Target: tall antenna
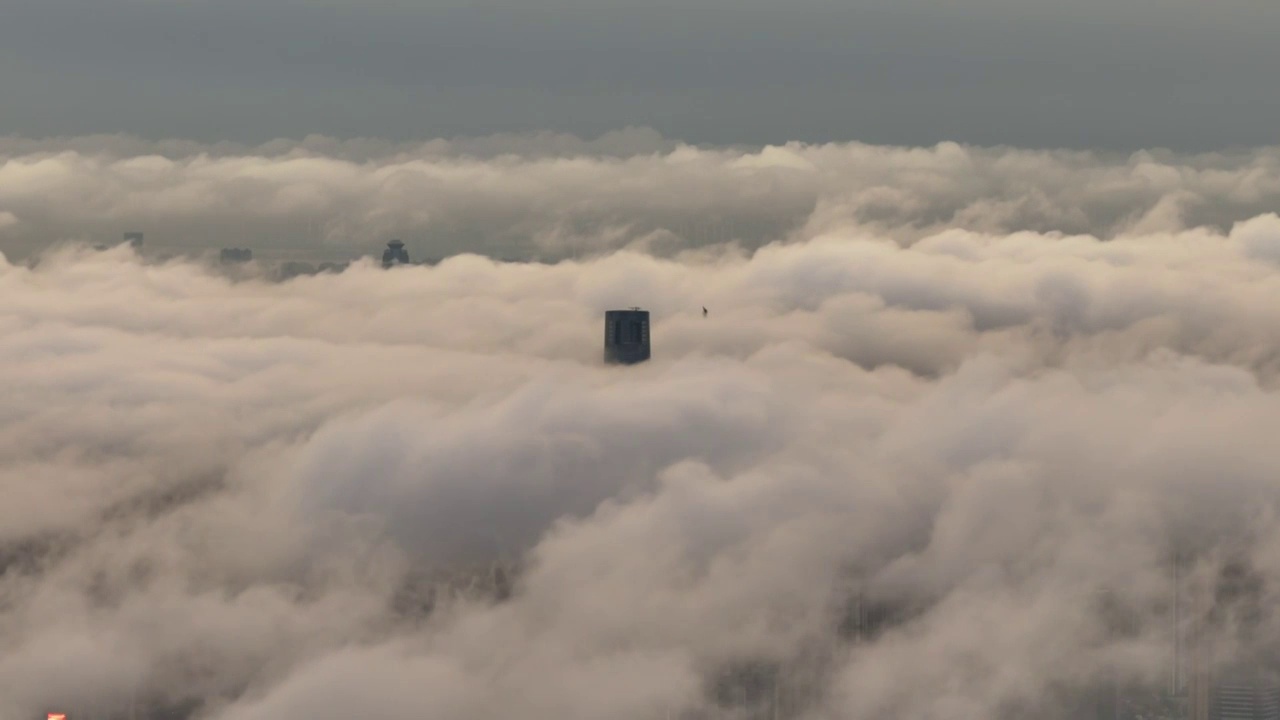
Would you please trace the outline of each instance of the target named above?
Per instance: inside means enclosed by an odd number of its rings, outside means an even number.
[[[1191,614],[1192,626],[1189,639],[1190,645],[1189,651],[1190,668],[1187,716],[1189,720],[1209,720],[1209,675],[1207,643],[1208,639],[1203,616],[1203,601],[1197,588],[1191,596]]]
[[[773,682],[772,715],[772,720],[779,720],[780,706],[780,673],[774,675]]]
[[[1171,671],[1171,679],[1170,694],[1176,696],[1180,693],[1181,685],[1181,621],[1180,592],[1180,571],[1181,559],[1180,554],[1175,547],[1173,558],[1173,585],[1172,589],[1173,595],[1173,659]]]

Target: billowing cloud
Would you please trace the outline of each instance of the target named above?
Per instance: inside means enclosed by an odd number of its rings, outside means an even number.
[[[328,259],[376,252],[388,238],[401,237],[419,260],[469,251],[510,259],[580,257],[625,247],[668,256],[690,247],[735,243],[750,250],[780,239],[802,240],[824,232],[865,232],[906,245],[949,228],[1002,235],[1023,231],[1104,238],[1207,227],[1219,231],[1280,206],[1280,154],[1274,147],[1239,153],[1189,156],[1144,152],[1127,156],[979,148],[946,143],[925,149],[854,144],[792,145],[757,148],[699,148],[665,140],[650,131],[632,128],[589,141],[549,134],[403,144],[317,137],[252,147],[181,142],[151,143],[123,137],[95,137],[61,141],[4,140],[0,148],[0,238],[11,258],[26,256],[54,240],[115,241],[127,230],[145,231],[149,250],[159,254],[188,253],[219,247],[250,247],[260,259]]]
[[[340,272],[273,282],[250,273],[233,278],[201,264],[65,245],[30,263],[0,263],[0,370],[5,386],[0,433],[0,718],[66,709],[75,717],[317,718],[706,718],[768,716],[815,719],[1065,717],[1112,685],[1159,689],[1173,676],[1175,595],[1183,624],[1207,622],[1216,663],[1274,649],[1280,557],[1276,455],[1280,217],[1258,210],[1277,193],[1269,151],[1239,158],[1101,158],[942,146],[929,149],[788,146],[753,153],[685,147],[639,155],[592,150],[484,155],[417,148],[354,160],[336,151],[150,156],[26,149],[0,169],[0,197],[26,230],[63,214],[68,229],[103,220],[232,223],[237,215],[283,222],[343,205],[412,224],[494,222],[527,229],[581,216],[639,227],[718,207],[769,218],[781,231],[748,249],[621,251],[553,264],[498,263],[471,253],[387,272],[365,261]],[[626,369],[601,364],[602,311],[634,304],[653,311],[654,360]],[[1232,567],[1257,580],[1260,615],[1221,593]]]

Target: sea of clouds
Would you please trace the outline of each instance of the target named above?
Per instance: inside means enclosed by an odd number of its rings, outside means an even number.
[[[881,147],[854,143],[736,148],[697,147],[674,142],[645,129],[628,129],[590,140],[550,134],[443,140],[414,144],[318,137],[253,146],[148,141],[112,136],[35,141],[0,137],[0,241],[10,259],[31,257],[54,241],[118,241],[124,231],[145,231],[147,248],[172,254],[219,247],[249,247],[262,257],[352,256],[378,251],[390,237],[403,239],[416,260],[469,251],[510,258],[583,258],[625,247],[668,258],[692,247],[736,243],[745,249],[854,228],[906,245],[954,228],[999,236],[1022,231],[1113,239],[1119,235],[1165,233],[1204,227],[1226,233],[1234,223],[1280,208],[1280,148],[1189,156],[1153,151],[1127,155],[969,147],[948,143],[926,148]]]
[[[594,141],[547,137],[444,141],[409,147],[318,139],[263,148],[210,147],[106,138],[0,144],[0,550],[0,720],[69,709],[74,719],[185,717],[218,720],[393,718],[563,720],[780,717],[825,720],[1080,718],[1099,686],[1164,686],[1187,674],[1174,666],[1174,556],[1183,584],[1211,587],[1226,563],[1249,568],[1263,612],[1238,634],[1244,613],[1218,608],[1214,662],[1267,651],[1280,635],[1280,504],[1280,201],[1280,150],[1193,157],[844,145],[697,149],[631,130]],[[297,246],[372,251],[392,232],[446,256],[490,235],[529,255],[584,252],[556,264],[500,263],[472,253],[388,272],[363,260],[343,271],[280,282],[187,259],[158,260],[124,246],[97,252],[81,242],[135,228],[191,248],[240,224]],[[630,368],[601,363],[602,312],[635,304],[652,311],[653,361]],[[848,630],[857,603],[889,609],[892,620],[872,634]],[[1184,625],[1208,606],[1179,599]],[[324,236],[287,235],[317,217]],[[725,236],[691,236],[710,217]]]

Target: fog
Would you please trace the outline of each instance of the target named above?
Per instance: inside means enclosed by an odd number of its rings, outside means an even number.
[[[674,146],[643,131],[594,141],[512,138],[413,147],[350,143],[276,149],[135,146],[129,139],[81,139],[75,147],[14,141],[0,173],[9,255],[0,265],[0,459],[0,719],[64,710],[82,718],[191,717],[211,720],[519,717],[547,720],[782,717],[811,719],[1080,717],[1100,687],[1165,687],[1175,673],[1173,597],[1184,625],[1208,618],[1215,665],[1274,651],[1280,555],[1280,456],[1277,452],[1280,302],[1277,154],[1124,157],[960,147],[792,146],[750,150]],[[344,213],[386,221],[367,236],[334,232],[322,243],[369,251],[392,229],[445,238],[444,227],[508,230],[527,252],[564,239],[547,229],[578,220],[579,258],[544,264],[500,263],[473,253],[388,271],[362,260],[343,271],[277,282],[255,265],[234,276],[206,262],[150,255],[153,239],[186,237]],[[652,311],[653,360],[630,368],[601,363],[602,312],[635,305]],[[756,236],[687,238],[667,229],[673,218],[737,214]],[[110,224],[148,232],[142,256],[125,245],[97,252],[80,241]],[[1245,567],[1257,583],[1257,615],[1220,589],[1228,568]],[[857,603],[880,614],[876,624],[849,619]]]
[[[907,245],[946,230],[960,229],[997,235],[1025,231],[1112,239],[1120,235],[1207,228],[1225,234],[1232,225],[1280,207],[1280,149],[1269,147],[1231,153],[1188,155],[1149,150],[1128,155],[977,147],[949,143],[917,148],[844,143],[755,147],[699,147],[673,141],[644,128],[632,128],[585,140],[564,134],[506,135],[412,143],[318,137],[253,146],[99,136],[54,140],[0,139],[0,249],[17,261],[64,241],[117,242],[125,231],[144,231],[149,255],[188,254],[219,247],[248,247],[262,259],[333,260],[377,252],[389,238],[399,237],[418,261],[467,251],[510,259],[582,259],[623,248],[669,257],[693,247],[734,243],[748,251],[773,242],[805,240],[829,232],[861,233]]]

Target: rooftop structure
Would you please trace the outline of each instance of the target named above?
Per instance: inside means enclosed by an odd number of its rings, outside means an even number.
[[[649,312],[636,307],[625,310],[610,310],[605,313],[604,359],[607,364],[634,364],[649,360],[651,355]]]
[[[403,242],[397,239],[393,239],[387,243],[387,249],[383,251],[382,260],[382,264],[384,268],[388,268],[398,264],[410,264],[410,259]]]

